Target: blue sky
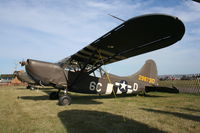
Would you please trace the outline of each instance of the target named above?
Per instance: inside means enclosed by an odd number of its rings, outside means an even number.
[[[55,62],[73,54],[79,50],[92,42],[104,34],[122,23],[122,22],[107,15],[108,14],[115,15],[125,20],[140,15],[152,13],[163,13],[176,16],[184,22],[186,28],[186,32],[182,40],[171,46],[166,48],[130,58],[126,60],[115,63],[105,66],[106,70],[112,73],[120,75],[129,75],[137,71],[144,63],[148,59],[152,59],[156,61],[159,74],[179,74],[200,73],[200,44],[200,4],[189,0],[107,0],[37,0],[0,0],[0,73],[12,73],[17,65],[17,69],[23,69],[17,63],[28,58],[36,59],[46,61]]]

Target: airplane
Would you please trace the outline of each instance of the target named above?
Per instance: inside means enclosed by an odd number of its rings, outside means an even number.
[[[60,105],[70,105],[72,101],[68,93],[68,92],[74,92],[90,94],[101,94],[99,95],[108,94],[137,94],[145,90],[145,87],[157,85],[157,70],[155,62],[152,60],[147,60],[142,68],[136,73],[126,77],[122,77],[105,72],[102,68],[102,66],[142,54],[163,48],[171,45],[182,39],[185,32],[185,27],[182,21],[176,17],[164,14],[148,14],[129,19],[101,37],[85,47],[74,54],[55,63],[46,62],[37,60],[28,59],[20,64],[25,67],[28,76],[38,84],[49,85],[59,90],[50,94],[50,99],[58,99]],[[94,73],[99,72],[100,78]],[[122,67],[120,71],[124,71]]]
[[[28,84],[26,88],[32,90],[34,90],[36,85],[40,85],[36,83],[26,72],[22,71],[15,71],[14,74],[21,82],[24,82]]]

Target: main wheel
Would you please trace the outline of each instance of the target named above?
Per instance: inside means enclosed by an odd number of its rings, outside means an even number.
[[[70,96],[66,95],[59,97],[59,105],[63,106],[70,105],[71,104],[71,100]]]
[[[58,99],[58,92],[51,92],[49,96],[49,99],[54,100]]]
[[[30,86],[30,90],[34,90],[35,89],[34,86]]]

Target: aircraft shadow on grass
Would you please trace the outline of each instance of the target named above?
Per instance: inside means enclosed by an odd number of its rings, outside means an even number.
[[[71,97],[73,100],[73,104],[103,104],[101,103],[103,102],[95,101],[95,99],[107,99],[127,97],[132,97],[136,96],[134,94],[130,94],[118,95],[116,97],[113,95],[104,95],[100,96],[96,95],[73,95],[72,93]],[[49,96],[48,96],[52,91],[50,90],[52,89],[46,88],[48,89],[44,88],[46,89],[42,88],[44,89],[39,89],[44,92],[48,95],[36,96],[22,96],[18,97],[21,99],[28,100],[49,100]],[[161,97],[165,97],[167,96],[163,96],[148,94],[144,94],[146,95],[141,95],[143,96],[149,98],[147,97],[157,98]]]
[[[43,96],[18,96],[19,99],[28,100],[36,100],[34,101],[41,100],[49,100],[49,96],[45,95],[41,95]]]
[[[93,98],[85,97],[83,96],[81,100],[81,98],[75,99],[73,99],[73,104],[102,104],[102,102],[99,102],[92,99]],[[25,100],[36,100],[34,101],[41,100],[49,100],[49,96],[48,95],[45,95],[41,96],[21,96],[18,98]]]
[[[62,123],[66,129],[68,133],[75,132],[79,133],[92,132],[104,133],[107,132],[120,132],[118,133],[125,132],[129,133],[132,132],[142,132],[147,133],[145,132],[152,133],[164,133],[164,131],[158,130],[160,129],[150,127],[150,126],[145,124],[128,118],[118,115],[113,114],[106,112],[93,111],[85,110],[68,110],[58,113],[58,117],[59,117]]]
[[[188,108],[179,108],[181,109],[194,112],[200,112],[200,110]]]
[[[179,109],[181,109],[181,110],[190,111],[190,112],[196,112],[196,113],[199,113],[200,111],[199,109],[192,109],[192,108],[188,108],[188,107],[179,107]],[[172,106],[168,106],[168,108],[176,108]],[[177,107],[176,107],[177,108]]]
[[[93,96],[78,96],[72,95],[73,103],[74,104],[102,104],[102,102],[95,101],[94,99],[97,99],[98,96],[97,95]],[[19,99],[28,100],[36,100],[34,101],[41,100],[49,100],[49,95],[52,91],[51,92],[52,88],[48,89],[50,88],[43,88],[38,90],[42,91],[44,92],[48,95],[31,96],[18,96]],[[21,89],[23,88],[18,88]],[[37,90],[33,90],[36,91],[37,91]],[[24,91],[24,88],[23,89]]]
[[[200,122],[200,116],[199,116],[188,114],[176,112],[172,112],[160,110],[153,109],[141,108],[143,110],[156,113],[167,114],[173,115],[177,117],[189,120],[194,120],[192,121]]]

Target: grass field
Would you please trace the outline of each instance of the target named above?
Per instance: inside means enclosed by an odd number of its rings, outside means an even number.
[[[120,133],[125,132],[160,133],[164,132],[183,133],[188,133],[192,132],[195,133],[200,132],[200,95],[182,94],[173,94],[153,92],[144,97],[142,96],[131,96],[121,97],[117,96],[117,98],[105,96],[88,95],[84,95],[72,93],[72,105],[68,106],[57,106],[57,100],[48,100],[48,93],[53,90],[47,89],[43,89],[32,91],[26,89],[22,86],[11,87],[6,87],[0,86],[0,133],[56,133],[69,132],[67,133],[102,132],[102,133],[109,132],[118,132]]]

